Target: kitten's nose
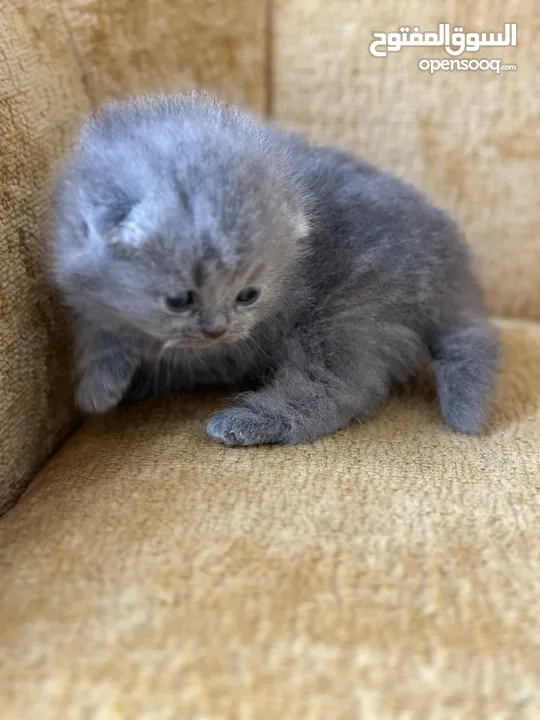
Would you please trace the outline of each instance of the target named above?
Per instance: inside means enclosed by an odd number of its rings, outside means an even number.
[[[200,327],[202,334],[209,338],[216,339],[224,335],[227,329],[227,324],[225,319],[220,317],[214,317],[210,318],[204,318],[201,320]]]

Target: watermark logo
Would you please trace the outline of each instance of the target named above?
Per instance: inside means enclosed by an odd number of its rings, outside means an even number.
[[[504,64],[500,58],[464,59],[452,59],[446,58],[442,59],[432,58],[423,58],[418,63],[419,70],[428,71],[432,75],[440,71],[480,71],[484,72],[488,71],[497,74],[508,71],[516,71],[518,66],[510,64]]]
[[[477,52],[484,47],[515,47],[517,43],[517,23],[505,23],[503,31],[497,32],[464,32],[464,28],[459,26],[453,27],[448,23],[439,23],[437,31],[422,32],[418,26],[411,28],[407,26],[399,28],[399,32],[373,32],[373,39],[369,47],[370,54],[375,57],[387,57],[389,53],[401,51],[405,47],[442,47],[449,56],[458,57],[465,52]]]

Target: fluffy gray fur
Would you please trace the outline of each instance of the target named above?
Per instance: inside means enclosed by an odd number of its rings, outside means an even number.
[[[355,419],[366,420],[379,411],[395,383],[403,383],[429,358],[434,370],[443,418],[456,432],[477,433],[483,425],[497,365],[497,346],[470,263],[469,253],[453,220],[410,185],[344,152],[314,145],[259,122],[202,94],[147,97],[124,103],[108,104],[84,126],[77,146],[59,178],[54,192],[52,276],[73,311],[77,382],[76,401],[83,411],[102,414],[128,398],[218,385],[251,387],[236,406],[213,415],[206,426],[209,436],[226,444],[301,443],[338,430]],[[192,304],[177,313],[168,308],[166,298],[190,291]],[[247,286],[260,289],[260,298],[250,306],[237,304],[237,294]]]

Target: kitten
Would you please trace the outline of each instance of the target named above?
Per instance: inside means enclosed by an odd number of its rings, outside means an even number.
[[[255,384],[238,406],[218,413],[208,421],[207,432],[215,440],[232,445],[305,442],[373,416],[386,401],[394,383],[405,381],[429,357],[436,377],[442,415],[450,429],[473,434],[482,428],[497,366],[497,344],[466,249],[454,221],[408,184],[340,150],[312,146],[301,138],[264,125],[210,97],[194,93],[190,95],[154,96],[104,106],[83,128],[77,147],[58,180],[54,194],[52,276],[73,311],[77,378],[76,401],[83,411],[102,414],[131,394],[188,391],[205,386]]]

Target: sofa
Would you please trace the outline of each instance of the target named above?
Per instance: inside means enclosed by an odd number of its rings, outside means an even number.
[[[534,0],[509,3],[331,0],[12,0],[0,5],[0,527],[0,709],[5,720],[187,720],[256,719],[335,720],[540,718],[540,251],[539,222],[540,150],[538,90],[540,18]],[[322,143],[339,144],[415,182],[459,218],[470,242],[502,346],[502,363],[488,425],[479,437],[461,437],[443,426],[429,377],[395,396],[378,418],[307,445],[234,449],[213,444],[204,434],[204,419],[227,402],[227,393],[154,400],[86,420],[73,409],[69,328],[60,304],[46,281],[48,191],[51,177],[84,118],[106,99],[155,90],[181,90],[202,87]],[[499,31],[506,21],[518,24],[518,45],[466,52],[463,57],[501,58],[516,71],[421,71],[421,59],[447,57],[443,48],[407,47],[379,58],[368,52],[374,32],[390,32],[413,23],[427,30],[446,22],[477,31]]]

